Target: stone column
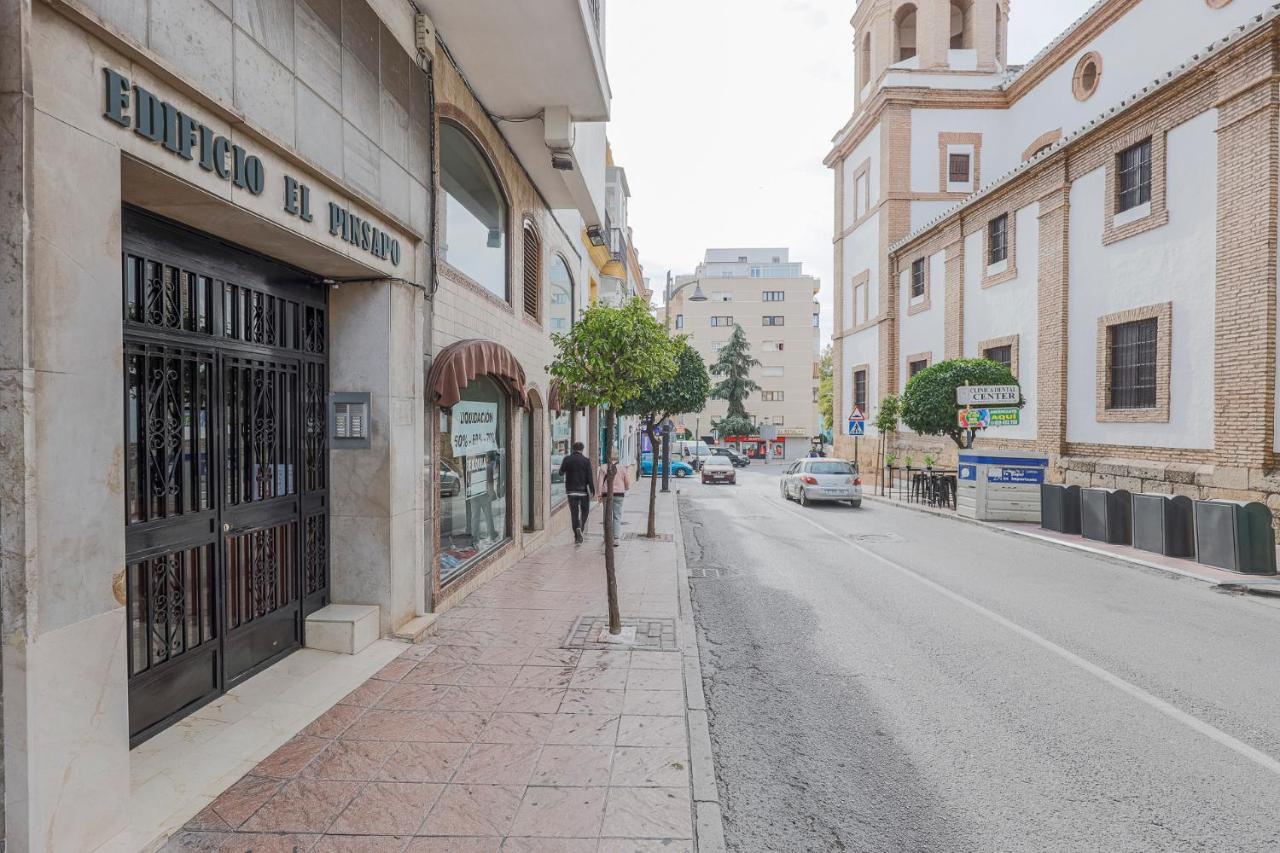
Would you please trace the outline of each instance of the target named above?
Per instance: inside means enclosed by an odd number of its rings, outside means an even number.
[[[0,0],[0,255],[0,634],[2,638],[5,804],[8,850],[93,850],[124,829],[130,788],[124,592],[123,363],[120,292],[120,153],[115,147],[34,110],[30,65],[31,5],[20,0]]]
[[[1068,313],[1069,251],[1069,186],[1066,182],[1065,157],[1061,161],[1061,183],[1039,200],[1039,243],[1037,304],[1038,322],[1038,353],[1035,404],[1037,417],[1036,449],[1049,455],[1051,464],[1065,452],[1067,423]]]
[[[1277,92],[1269,76],[1247,91],[1237,92],[1218,109],[1218,185],[1214,376],[1215,394],[1215,444],[1219,465],[1229,468],[1268,468],[1273,458],[1277,313],[1277,212],[1276,197],[1278,177]]]
[[[371,392],[370,447],[363,449],[330,448],[331,586],[333,602],[341,604],[376,604],[380,606],[381,632],[384,636],[415,617],[423,606],[419,576],[424,570],[423,402],[422,337],[424,299],[417,288],[401,282],[345,283],[330,293],[331,340],[330,392]]]

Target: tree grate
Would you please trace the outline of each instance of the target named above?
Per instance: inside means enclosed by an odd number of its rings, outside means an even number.
[[[581,616],[575,622],[561,646],[565,648],[588,649],[616,649],[639,648],[649,650],[674,652],[679,650],[676,640],[674,619],[663,617],[622,617],[622,628],[634,627],[637,631],[634,645],[621,646],[614,644],[597,642],[596,638],[608,625],[608,616]]]

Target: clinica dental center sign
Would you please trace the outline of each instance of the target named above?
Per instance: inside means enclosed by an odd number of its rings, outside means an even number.
[[[266,170],[261,159],[168,102],[111,68],[105,68],[105,118],[164,148],[183,160],[195,162],[202,169],[254,195],[261,195],[266,187]],[[394,266],[399,266],[401,254],[399,241],[366,219],[350,212],[344,204],[330,201],[328,205],[328,233]],[[292,176],[283,175],[283,212],[308,223],[313,221],[310,187]]]

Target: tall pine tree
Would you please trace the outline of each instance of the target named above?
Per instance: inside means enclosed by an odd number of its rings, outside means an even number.
[[[728,401],[728,414],[714,426],[721,438],[727,435],[751,435],[757,433],[743,402],[752,393],[761,387],[751,379],[752,368],[760,366],[761,362],[751,356],[751,347],[741,326],[736,324],[729,340],[721,350],[717,360],[709,370],[714,376],[723,377],[712,389],[712,397]]]

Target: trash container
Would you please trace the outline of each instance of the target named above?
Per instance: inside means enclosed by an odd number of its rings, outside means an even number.
[[[1081,531],[1084,538],[1114,544],[1131,544],[1131,493],[1122,489],[1086,488],[1081,491]]]
[[[1266,505],[1258,502],[1219,500],[1195,501],[1194,508],[1197,562],[1241,573],[1261,575],[1276,575],[1276,549],[1271,511]]]
[[[1076,485],[1050,484],[1042,484],[1041,489],[1041,527],[1046,530],[1077,535],[1081,533],[1080,508],[1080,487]]]
[[[1135,548],[1173,557],[1191,557],[1195,555],[1193,502],[1189,497],[1155,493],[1132,494],[1132,526],[1133,544]]]
[[[1018,521],[1036,523],[1041,522],[1040,488],[1044,481],[1049,459],[1041,454],[1020,451],[983,449],[962,451],[959,455],[957,483],[957,513],[964,517],[990,521]]]

